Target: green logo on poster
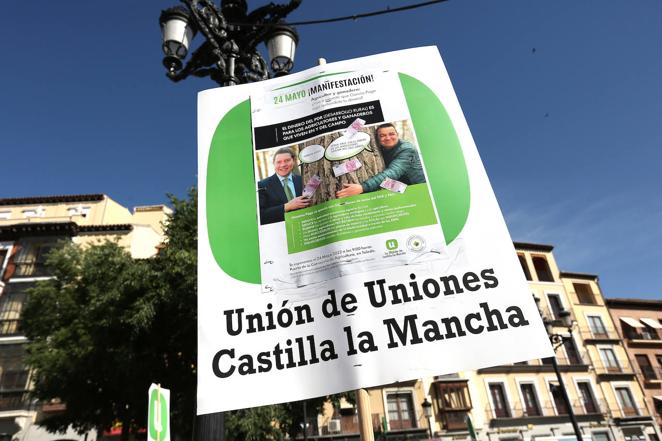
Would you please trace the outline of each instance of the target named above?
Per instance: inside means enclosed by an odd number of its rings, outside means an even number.
[[[149,419],[148,423],[149,437],[150,440],[163,441],[167,438],[168,420],[168,414],[167,401],[165,397],[158,389],[154,389],[150,395],[149,406]]]
[[[389,250],[395,250],[398,248],[398,244],[397,240],[393,239],[391,239],[386,241],[386,248]]]

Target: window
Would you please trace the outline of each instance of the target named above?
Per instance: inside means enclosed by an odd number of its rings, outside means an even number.
[[[643,432],[640,425],[637,427],[622,427],[623,436],[626,441],[646,441],[646,437]],[[652,435],[654,434],[649,434],[650,441],[654,441]]]
[[[23,210],[22,213],[24,218],[39,217],[44,217],[45,213],[45,212],[44,208],[40,206],[36,208]]]
[[[14,275],[18,277],[35,277],[46,276],[45,262],[48,254],[55,246],[55,240],[49,241],[25,241],[20,244],[20,248],[15,258],[14,263],[16,268]]]
[[[641,370],[641,372],[645,380],[656,380],[656,375],[654,370],[647,355],[643,354],[639,354],[634,356]]]
[[[534,385],[530,383],[521,383],[520,386],[523,402],[525,413],[526,411],[526,416],[541,416],[541,411],[536,394]]]
[[[32,283],[11,283],[7,285],[6,290],[0,298],[0,337],[5,336],[10,336],[20,334],[20,323],[21,313],[26,300],[26,289],[33,287]]]
[[[494,415],[498,418],[510,417],[511,415],[510,408],[506,396],[503,383],[490,383],[489,386],[490,393],[494,410]]]
[[[568,408],[566,404],[565,400],[563,396],[563,392],[560,387],[557,383],[550,383],[549,386],[550,392],[556,409],[557,415],[568,415]]]
[[[589,284],[583,283],[573,283],[573,286],[578,299],[579,303],[586,304],[596,304],[595,296],[594,295]]]
[[[662,416],[662,400],[654,398],[655,410],[658,415],[658,416]]]
[[[563,346],[565,350],[567,356],[567,360],[569,365],[579,365],[583,364],[581,357],[578,350],[572,337],[568,337],[563,339]]]
[[[74,206],[70,207],[67,208],[67,212],[69,216],[79,216],[86,217],[89,213],[92,207],[79,205],[78,206]]]
[[[413,408],[412,395],[409,391],[404,393],[391,393],[387,395],[387,404],[389,423],[391,429],[399,429],[416,428]]]
[[[466,382],[442,382],[437,383],[438,387],[439,399],[438,403],[441,410],[464,410],[471,409],[472,405],[468,389]]]
[[[588,320],[590,329],[594,338],[607,338],[608,334],[603,322],[600,316],[587,316]]]
[[[547,294],[548,299],[553,317],[552,318],[556,320],[561,320],[561,312],[565,310],[561,302],[559,294]]]
[[[532,261],[539,281],[544,282],[553,282],[554,280],[546,258],[541,256],[532,256]]]
[[[599,350],[605,368],[608,373],[617,373],[621,372],[620,366],[614,352],[612,348],[600,348]]]
[[[662,328],[658,321],[653,319],[647,318],[641,318],[640,321],[645,325],[641,330],[641,338],[645,340],[660,340],[657,329]]]
[[[5,261],[9,250],[6,248],[0,248],[0,280],[2,280],[4,264]]]
[[[638,416],[639,414],[638,410],[635,405],[633,397],[629,388],[627,387],[616,387],[615,392],[621,406],[623,414],[623,416]]]
[[[531,281],[532,279],[525,256],[521,254],[518,254],[518,258],[523,271],[527,281]]]
[[[662,355],[656,355],[656,359],[659,366],[662,367]]]
[[[590,383],[587,381],[581,381],[577,382],[577,386],[579,393],[584,409],[587,414],[594,413],[598,413],[598,407],[594,396],[592,390]]]
[[[608,432],[592,432],[591,434],[593,441],[610,441],[610,438]]]
[[[28,404],[28,396],[27,392],[28,384],[28,370],[24,364],[24,346],[21,344],[13,344],[9,345],[3,345],[0,355],[0,411],[13,410],[23,408]]]

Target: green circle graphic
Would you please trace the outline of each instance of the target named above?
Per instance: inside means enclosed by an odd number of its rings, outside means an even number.
[[[219,122],[212,139],[208,157],[206,190],[207,227],[211,249],[217,263],[224,272],[237,280],[257,284],[261,284],[259,253],[257,207],[254,174],[249,172],[253,167],[253,156],[250,100],[246,100],[233,108]],[[470,191],[468,174],[460,142],[446,110],[436,94],[420,81],[406,74],[399,74],[426,171],[446,242],[450,244],[459,234],[467,220],[470,203]]]

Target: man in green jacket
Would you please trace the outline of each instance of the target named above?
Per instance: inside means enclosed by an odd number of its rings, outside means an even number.
[[[343,189],[335,193],[337,198],[346,197],[374,191],[380,189],[380,184],[387,178],[399,181],[408,185],[416,184],[425,182],[425,177],[419,155],[415,147],[409,142],[400,140],[397,132],[392,123],[386,123],[377,127],[376,136],[381,147],[386,168],[383,171],[369,178],[361,184],[343,184]]]

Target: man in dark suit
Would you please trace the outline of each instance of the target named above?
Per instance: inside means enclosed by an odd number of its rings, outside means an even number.
[[[292,150],[288,148],[281,148],[274,153],[273,162],[276,173],[269,177],[258,182],[258,190],[260,214],[260,221],[261,225],[284,221],[284,213],[287,212],[307,207],[310,203],[309,199],[301,196],[303,185],[301,176],[292,172],[296,164],[296,156]]]

